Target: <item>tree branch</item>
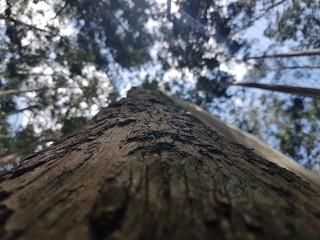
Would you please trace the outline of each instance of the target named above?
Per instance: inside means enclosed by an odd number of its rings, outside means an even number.
[[[290,69],[316,69],[320,68],[320,65],[317,65],[313,66],[286,66],[275,68],[271,68],[266,70],[275,71]]]
[[[297,87],[285,85],[264,84],[254,83],[233,82],[216,82],[215,84],[219,85],[234,86],[239,86],[269,90],[279,92],[292,94],[316,99],[320,99],[320,89],[311,88]]]
[[[49,87],[45,86],[47,87],[30,88],[24,89],[13,89],[2,91],[0,91],[0,97],[5,97],[13,95],[18,95],[22,93],[30,92],[34,91],[38,92],[36,91],[41,91],[49,89],[54,89],[59,87]]]
[[[249,57],[244,58],[236,60],[237,61],[243,61],[251,59],[255,59],[272,58],[277,58],[281,57],[283,58],[292,57],[309,56],[320,55],[320,48],[316,49],[314,49],[302,51],[295,51],[287,53],[273,54],[265,54],[267,55]]]

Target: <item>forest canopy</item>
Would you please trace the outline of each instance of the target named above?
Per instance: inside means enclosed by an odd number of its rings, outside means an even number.
[[[130,87],[143,84],[167,89],[177,95],[201,106],[225,121],[255,135],[310,169],[319,172],[320,154],[319,120],[320,116],[319,87],[320,59],[320,4],[318,0],[223,0],[219,1],[185,0],[119,0],[115,1],[107,0],[0,0],[0,166],[4,169],[11,168],[33,151],[37,151],[82,126],[103,107],[122,97]]]

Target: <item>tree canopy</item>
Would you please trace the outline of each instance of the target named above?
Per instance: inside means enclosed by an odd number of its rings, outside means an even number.
[[[253,90],[246,88],[245,84],[274,84],[302,88],[313,88],[317,86],[320,61],[319,56],[320,41],[319,4],[318,0],[278,0],[234,1],[178,0],[174,1],[124,0],[113,1],[103,0],[17,0],[2,0],[0,10],[0,133],[0,165],[10,167],[33,151],[38,150],[81,126],[101,108],[122,96],[127,89],[143,82],[166,88],[178,95],[200,105],[230,123],[235,124],[267,141],[271,146],[277,148],[312,169],[319,169],[319,158],[320,148],[318,136],[319,116],[319,100],[290,94]],[[230,82],[243,81],[242,88],[233,88]]]

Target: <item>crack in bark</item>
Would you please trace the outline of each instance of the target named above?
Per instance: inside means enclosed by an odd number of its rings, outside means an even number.
[[[185,194],[187,202],[189,206],[189,208],[191,212],[192,213],[194,209],[193,205],[193,201],[191,197],[190,196],[189,182],[187,175],[186,165],[185,167],[184,165],[183,172],[183,176],[185,188]]]
[[[32,165],[27,167],[23,167],[19,166],[11,173],[9,179],[14,179],[19,177],[29,172],[34,170],[38,167],[46,163],[46,161],[40,161],[38,162],[37,162]]]
[[[144,173],[144,180],[145,184],[144,191],[145,191],[144,198],[144,211],[148,211],[149,203],[149,180],[150,182],[149,177],[149,165],[146,165]]]
[[[13,210],[9,209],[6,205],[0,205],[0,226],[3,226],[9,217],[13,214]]]
[[[0,192],[0,201],[2,201],[9,197],[12,193],[13,192],[1,191]]]

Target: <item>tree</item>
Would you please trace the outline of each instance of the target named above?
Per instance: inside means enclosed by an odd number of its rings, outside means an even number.
[[[19,166],[1,177],[1,225],[0,232],[2,239],[195,239],[320,239],[320,207],[318,203],[320,199],[319,185],[305,182],[294,174],[256,155],[249,149],[237,143],[232,142],[206,126],[194,116],[184,113],[171,101],[157,93],[138,88],[129,92],[128,97],[103,109],[86,126],[58,142],[49,148],[29,157]]]
[[[13,95],[17,95],[28,92],[32,92],[43,91],[48,89],[51,87],[41,87],[37,88],[21,89],[13,89],[4,91],[0,91],[0,97],[4,97]]]
[[[244,60],[248,71],[244,79],[236,79],[242,82],[249,82],[288,85],[307,88],[317,86],[319,66],[319,35],[320,31],[319,24],[319,1],[311,0],[298,1],[294,0],[253,0],[251,1],[230,1],[228,8],[229,15],[237,27],[233,31],[245,34],[249,37],[245,40],[254,42],[250,51],[239,57]],[[249,111],[243,111],[244,107],[238,108],[237,116],[233,116],[234,122],[229,122],[235,125],[241,126],[243,130],[248,130],[253,132],[273,146],[303,164],[317,170],[319,169],[319,144],[306,136],[300,135],[301,129],[311,135],[318,135],[312,125],[319,126],[316,115],[287,112],[283,110],[289,108],[291,101],[298,97],[278,93],[262,92],[241,88],[247,97],[241,97],[241,101]],[[295,127],[295,129],[289,130],[275,124],[270,125],[269,121],[255,112],[251,112],[248,102],[253,103],[256,108],[274,115],[280,121]],[[303,98],[304,112],[312,108],[314,99]],[[308,111],[312,113],[317,111]]]
[[[111,101],[110,95],[127,84],[142,81],[141,77],[132,79],[128,74],[141,74],[141,70],[151,74],[153,79],[164,80],[163,75],[171,69],[177,69],[184,75],[191,74],[196,78],[202,77],[209,69],[217,75],[221,73],[223,78],[225,73],[219,70],[220,61],[240,49],[244,41],[231,34],[232,25],[228,24],[230,19],[223,13],[223,3],[219,1],[198,0],[174,2],[180,11],[170,13],[170,3],[168,3],[168,14],[163,14],[163,10],[157,2],[146,0],[127,0],[111,1],[97,0],[33,1],[29,0],[23,1],[6,0],[0,15],[0,60],[0,91],[4,92],[22,89],[30,89],[53,86],[64,86],[56,90],[34,92],[0,99],[0,115],[8,115],[28,106],[21,106],[20,102],[29,102],[26,96],[32,96],[32,104],[44,106],[40,109],[28,110],[25,118],[36,110],[41,119],[30,117],[30,122],[38,132],[51,129],[53,124],[56,131],[67,121],[80,116],[88,116],[89,110],[107,106]],[[1,148],[0,150],[9,153],[15,146]],[[12,137],[17,129],[22,129],[26,126],[22,124],[19,128],[11,129]],[[155,29],[151,29],[150,25],[156,25]],[[46,119],[49,124],[42,124]],[[8,143],[8,137],[3,140]]]
[[[218,82],[214,84],[220,85],[231,86],[239,86],[246,87],[255,88],[279,92],[288,93],[305,97],[308,97],[316,99],[320,99],[320,89],[312,88],[307,88],[284,85],[266,84],[255,83],[243,82]]]
[[[297,69],[317,69],[319,65],[314,56],[310,56],[310,63],[302,65],[294,59],[303,59],[307,57],[292,58],[292,55],[310,55],[309,49],[313,49],[313,54],[319,53],[319,47],[311,36],[317,36],[317,29],[311,35],[307,30],[303,35],[295,33],[301,29],[309,29],[316,20],[304,8],[313,9],[313,4],[279,0],[247,1],[231,1],[228,7],[224,1],[193,0],[187,1],[166,1],[167,10],[156,1],[143,0],[131,1],[127,0],[111,1],[98,0],[32,1],[28,0],[20,1],[6,0],[0,16],[1,27],[0,50],[0,88],[1,92],[55,86],[64,87],[6,97],[0,100],[0,115],[9,122],[0,122],[0,130],[6,136],[0,136],[0,152],[6,155],[21,147],[15,146],[13,136],[27,126],[33,125],[33,138],[41,139],[40,133],[51,129],[55,131],[72,126],[67,132],[84,122],[85,118],[95,114],[96,109],[108,105],[112,100],[107,96],[117,96],[117,87],[141,83],[143,78],[157,79],[162,84],[170,85],[199,103],[217,109],[223,104],[232,106],[234,92],[227,94],[226,87],[207,86],[210,80],[228,82],[232,77],[224,65],[228,59],[250,56],[263,56],[266,61],[274,61],[269,57],[271,53],[289,52],[290,58],[275,58],[286,62],[268,67],[274,69],[289,69],[295,73]],[[239,34],[237,26],[243,23],[246,27],[280,9],[275,19],[278,24],[271,24],[265,33],[271,38],[280,40],[274,45],[279,46],[294,35],[298,37],[303,36],[311,44],[304,46],[291,46],[284,49],[276,49],[265,53],[253,52],[247,55],[248,45],[244,35]],[[12,127],[10,114],[23,112],[17,118],[24,116],[24,120],[19,127]],[[271,27],[284,25],[288,31],[272,30]],[[288,5],[294,10],[294,25],[291,21],[292,14],[286,10]],[[41,106],[41,108],[28,108],[20,102]],[[180,75],[167,78],[171,70],[177,71]],[[255,62],[257,67],[264,59],[255,59],[248,62]],[[299,20],[302,13],[308,21]],[[238,21],[243,17],[248,17],[247,21]],[[127,74],[138,75],[131,79]],[[28,116],[29,124],[24,124]],[[294,30],[295,24],[300,26]],[[26,142],[25,146],[33,146]],[[263,67],[262,74],[266,72]]]
[[[292,57],[309,56],[320,55],[320,49],[313,49],[309,50],[301,51],[296,51],[287,53],[273,54],[268,54],[261,56],[260,56],[247,57],[245,58],[241,60],[256,59],[273,58],[287,58]]]
[[[6,136],[0,136],[0,154],[5,153],[9,154],[13,149],[22,148],[14,145],[17,132],[22,131],[28,125],[32,125],[36,131],[32,134],[37,138],[40,131],[45,132],[51,129],[55,131],[66,127],[66,123],[78,117],[86,117],[95,115],[91,111],[107,105],[112,100],[108,96],[118,92],[114,82],[123,82],[121,71],[124,69],[128,72],[133,69],[137,69],[150,59],[149,54],[153,41],[152,37],[145,26],[149,19],[145,9],[149,9],[148,1],[141,0],[132,2],[124,0],[111,2],[99,0],[91,1],[86,0],[80,1],[67,0],[63,1],[46,1],[42,0],[34,1],[29,0],[23,1],[7,0],[1,3],[0,20],[0,117],[22,112],[18,110],[27,108],[26,103],[33,105],[38,105],[42,107],[29,109],[24,112],[24,120],[18,115],[16,126],[12,126],[10,119],[0,122],[0,130],[5,129]],[[25,146],[29,145],[26,141]]]

